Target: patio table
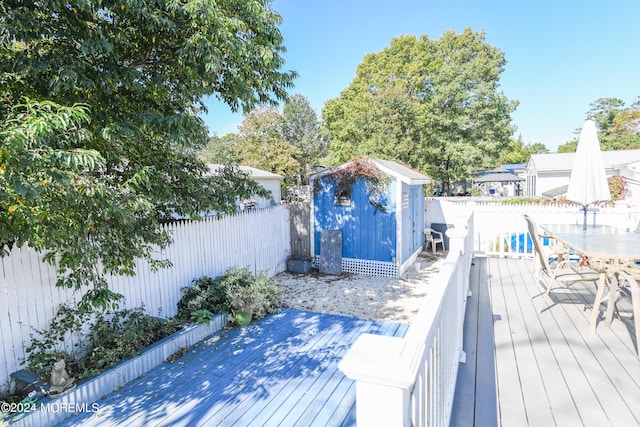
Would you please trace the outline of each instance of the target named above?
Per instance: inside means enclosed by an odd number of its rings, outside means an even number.
[[[600,310],[600,304],[608,299],[605,317],[608,326],[612,320],[616,296],[618,292],[618,282],[614,274],[619,268],[621,261],[633,261],[640,260],[640,234],[623,231],[607,225],[588,225],[584,230],[582,224],[578,225],[572,224],[542,224],[541,228],[554,238],[571,248],[579,255],[586,257],[592,260],[600,260],[599,269],[601,277],[598,283],[598,287],[593,307],[590,330],[594,335]],[[609,285],[609,293],[608,298],[603,298],[605,284]]]

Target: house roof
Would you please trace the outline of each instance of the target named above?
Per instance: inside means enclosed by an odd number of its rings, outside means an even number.
[[[542,193],[542,196],[545,197],[552,198],[560,196],[567,193],[568,187],[568,183],[567,185],[563,185],[546,191]]]
[[[546,153],[544,154],[534,154],[530,156],[529,165],[533,165],[538,172],[571,171],[576,153]],[[623,165],[635,162],[640,160],[640,150],[624,150],[602,151],[602,158],[605,169],[615,169],[615,166]]]
[[[375,164],[382,172],[395,178],[409,185],[417,185],[428,184],[432,182],[431,178],[413,169],[393,161],[370,158],[369,160]],[[337,169],[341,168],[352,162],[348,162],[335,168],[328,169],[310,176],[310,180],[318,179],[331,174]]]
[[[264,180],[282,180],[285,178],[281,175],[277,174],[271,172],[256,168],[248,166],[237,166],[242,171],[248,173],[251,178],[257,180],[259,179]],[[213,173],[225,166],[224,165],[218,164],[207,164],[209,170]]]
[[[526,166],[526,164],[504,164],[500,166],[502,167],[500,168],[507,170],[511,170],[524,169]]]

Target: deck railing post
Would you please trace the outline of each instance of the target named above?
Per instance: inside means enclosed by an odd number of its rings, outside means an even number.
[[[467,262],[470,261],[470,255],[467,251],[467,240],[468,230],[466,221],[459,221],[460,227],[447,229],[446,233],[449,238],[450,246],[450,253],[460,253],[460,261],[456,267],[455,279],[458,283],[456,287],[457,297],[456,307],[457,313],[457,324],[455,325],[457,333],[456,340],[456,350],[460,361],[464,362],[466,359],[463,346],[463,328],[464,318],[469,287],[469,271]]]
[[[357,426],[370,426],[374,425],[406,427],[411,426],[411,394],[424,354],[424,343],[410,341],[402,338],[368,334],[361,334],[339,364],[339,368],[347,377],[356,381],[356,420]]]

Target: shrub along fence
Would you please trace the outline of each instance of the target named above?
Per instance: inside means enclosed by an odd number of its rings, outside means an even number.
[[[125,296],[120,308],[145,307],[146,312],[151,315],[166,318],[176,315],[182,287],[189,286],[193,279],[206,275],[216,277],[232,266],[247,267],[255,274],[264,269],[273,275],[285,270],[290,247],[289,211],[284,207],[278,206],[273,208],[251,211],[219,219],[207,218],[200,221],[181,221],[165,226],[173,238],[173,243],[163,251],[157,254],[158,258],[168,259],[173,263],[172,267],[152,272],[146,262],[139,261],[134,277],[114,276],[108,278],[110,289]],[[9,375],[20,368],[33,330],[46,327],[60,304],[77,300],[82,293],[56,287],[56,269],[42,261],[42,256],[30,248],[13,248],[10,255],[0,258],[0,350],[0,392],[6,392],[9,385]]]

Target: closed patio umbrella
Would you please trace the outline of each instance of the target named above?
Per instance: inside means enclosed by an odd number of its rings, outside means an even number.
[[[586,229],[587,215],[587,209],[590,204],[611,200],[611,196],[604,167],[595,123],[593,119],[588,119],[585,122],[581,131],[570,179],[566,195],[567,199],[575,202],[581,204],[584,212],[584,218],[583,229]]]

